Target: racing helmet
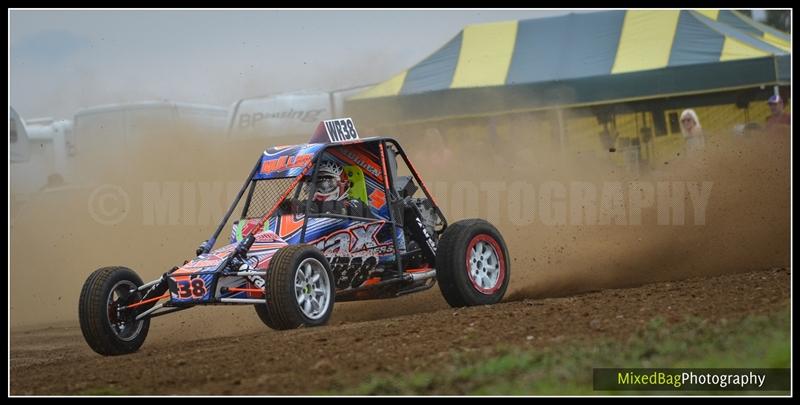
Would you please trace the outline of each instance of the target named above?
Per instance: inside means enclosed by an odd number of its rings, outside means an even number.
[[[313,198],[314,201],[337,201],[346,199],[348,195],[349,185],[349,180],[347,179],[342,167],[338,163],[328,160],[326,160],[320,163],[317,176],[316,189]]]

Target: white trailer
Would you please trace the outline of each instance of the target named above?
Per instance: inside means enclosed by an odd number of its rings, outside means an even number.
[[[224,107],[165,101],[147,101],[133,103],[98,106],[81,110],[70,120],[60,120],[49,118],[23,120],[14,110],[10,108],[10,129],[12,193],[22,195],[68,185],[85,185],[125,178],[134,159],[139,159],[165,156],[169,153],[181,153],[165,147],[180,130],[186,139],[197,140],[197,145],[202,145],[207,137],[224,138],[228,111]]]
[[[20,117],[14,109],[10,106],[9,111],[9,133],[10,159],[11,163],[19,163],[28,161],[30,158],[30,148],[25,121]]]
[[[53,118],[40,118],[24,120],[11,108],[10,113],[11,185],[12,193],[23,194],[38,191],[47,187],[62,185],[69,169],[69,164],[68,160],[74,151],[74,140],[72,136],[72,120],[57,120]]]
[[[227,109],[216,106],[166,101],[147,101],[133,103],[98,106],[81,110],[74,117],[75,158],[74,162],[83,182],[107,181],[125,177],[130,167],[137,167],[141,169],[141,165],[133,165],[133,159],[148,159],[154,161],[154,167],[162,165],[169,156],[179,156],[183,152],[176,147],[180,145],[185,152],[189,146],[204,144],[210,137],[224,138],[227,113]],[[101,172],[97,168],[104,168]]]

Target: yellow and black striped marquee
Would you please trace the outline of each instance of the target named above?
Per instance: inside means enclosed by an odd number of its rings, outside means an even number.
[[[727,10],[618,10],[601,12],[570,14],[556,17],[482,24],[468,26],[446,44],[423,61],[391,78],[350,98],[347,107],[353,114],[381,115],[396,120],[410,120],[479,114],[496,111],[543,109],[558,106],[581,106],[696,93],[704,93],[763,85],[788,84],[790,80],[790,39],[788,35],[758,23],[739,13]]]

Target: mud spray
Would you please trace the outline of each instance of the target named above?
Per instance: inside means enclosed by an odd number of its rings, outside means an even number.
[[[423,133],[385,134],[399,139],[451,222],[468,217],[487,217],[499,228],[508,244],[512,274],[506,300],[560,296],[600,289],[631,286],[656,281],[789,266],[789,134],[737,139],[728,134],[710,134],[705,150],[700,154],[663,157],[654,169],[634,176],[615,164],[605,154],[567,154],[519,142],[523,133],[490,143],[473,136],[428,136]],[[78,294],[86,277],[96,268],[118,264],[133,268],[147,281],[192,257],[195,249],[210,234],[267,141],[226,142],[222,134],[199,136],[196,128],[177,128],[137,142],[128,140],[96,147],[94,153],[115,153],[112,159],[92,159],[81,155],[70,183],[25,195],[12,195],[11,248],[11,325],[18,329],[56,323],[77,325]],[[698,225],[687,192],[684,224],[659,224],[657,203],[641,208],[641,224],[631,224],[628,190],[633,181],[656,188],[659,183],[712,182],[703,223]],[[210,337],[252,331],[267,331],[250,307],[199,308],[154,320],[150,333],[156,340],[172,338],[199,326]],[[426,292],[391,300],[336,304],[332,323],[383,318],[447,308],[436,287]],[[597,190],[595,218],[603,216],[602,193],[609,183],[623,185],[627,223],[571,219],[570,187],[577,183]],[[536,213],[520,221],[520,211],[554,209],[543,197],[542,184],[561,184],[567,192],[563,199],[568,214],[565,221],[551,221]],[[95,140],[81,139],[81,147],[89,157]],[[535,192],[533,199],[514,189],[514,184]],[[187,337],[196,338],[196,332],[186,332]],[[279,143],[305,139],[281,139]]]

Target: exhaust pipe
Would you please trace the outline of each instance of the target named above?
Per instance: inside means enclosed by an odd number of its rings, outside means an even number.
[[[415,282],[418,281],[426,280],[432,278],[436,276],[436,272],[435,268],[425,272],[413,273],[408,274],[408,280]]]

